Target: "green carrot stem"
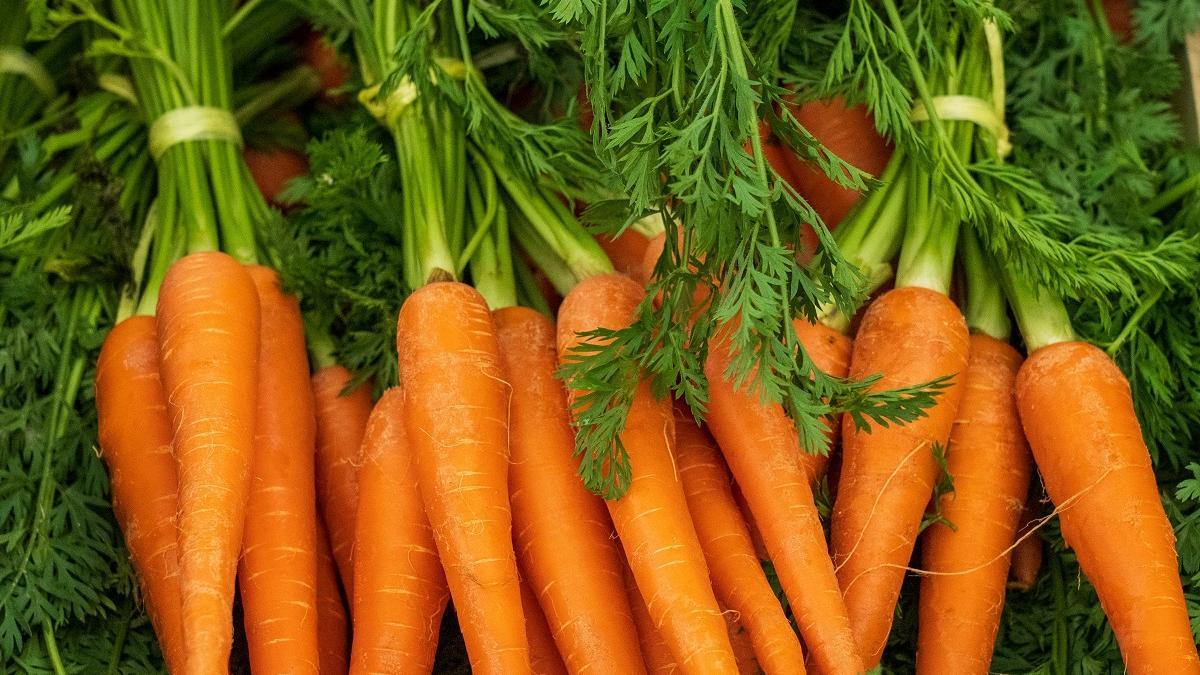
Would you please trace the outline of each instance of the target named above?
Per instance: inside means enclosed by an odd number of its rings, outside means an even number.
[[[537,282],[535,274],[522,255],[514,256],[513,264],[517,285],[517,296],[520,304],[536,310],[549,317],[554,317],[548,302]]]
[[[1006,342],[1011,334],[1011,325],[1003,292],[998,281],[998,273],[991,259],[985,252],[977,236],[971,229],[967,228],[962,232],[961,254],[966,280],[966,298],[964,314],[969,328]]]
[[[1019,330],[1030,353],[1048,345],[1077,340],[1069,315],[1060,297],[1048,289],[1036,287],[1020,276],[1012,265],[1006,265],[1000,269],[1005,291],[1013,310]]]

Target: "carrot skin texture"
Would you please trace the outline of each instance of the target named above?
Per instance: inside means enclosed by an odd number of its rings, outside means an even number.
[[[513,386],[510,404],[511,461],[509,475],[516,553],[526,584],[538,600],[568,671],[633,675],[644,672],[637,634],[623,586],[621,554],[612,536],[613,526],[602,499],[588,491],[580,481],[565,390],[554,374],[557,367],[555,330],[551,320],[528,308],[510,307],[492,312],[507,378]]]
[[[412,447],[405,425],[405,403],[403,390],[395,388],[386,391],[372,411],[364,439],[359,485],[362,508],[357,511],[353,641],[350,673],[386,673],[429,672],[433,667],[442,616],[449,598],[444,574],[418,487]]]
[[[837,378],[844,378],[848,375],[853,342],[850,337],[819,322],[810,322],[802,318],[793,319],[793,325],[799,340],[815,367],[827,375]],[[829,454],[818,454],[802,452],[802,460],[813,484],[819,483],[827,471],[830,458]],[[841,425],[835,417],[827,417],[823,420],[830,454],[838,447],[841,435]]]
[[[178,506],[177,468],[172,453],[172,430],[159,373],[159,353],[153,316],[133,316],[116,325],[105,339],[97,363],[96,392],[100,453],[109,470],[114,512],[122,530],[150,618],[170,672],[183,673],[184,655],[182,608],[176,522]]]
[[[1036,585],[1043,561],[1044,543],[1041,537],[1036,534],[1025,536],[1031,528],[1035,526],[1038,519],[1038,511],[1035,497],[1030,495],[1021,514],[1021,523],[1018,529],[1018,541],[1012,553],[1008,587],[1020,591],[1029,591]]]
[[[235,578],[244,529],[254,445],[260,323],[259,301],[254,283],[242,265],[224,253],[206,252],[189,255],[176,262],[168,271],[161,288],[156,315],[162,381],[174,432],[173,450],[178,465],[179,491],[178,539],[180,552],[183,623],[186,650],[185,673],[196,675],[225,673],[233,635],[232,612]]]
[[[767,674],[805,673],[803,653],[798,639],[767,581],[753,545],[748,528],[732,493],[729,472],[718,450],[708,434],[697,426],[683,403],[676,402],[676,460],[692,517],[708,564],[715,592],[722,606],[731,610],[738,620],[731,629],[749,636],[753,656]]]
[[[312,387],[316,404],[317,427],[316,480],[318,503],[328,529],[333,553],[347,598],[353,598],[353,576],[352,557],[358,496],[357,473],[364,431],[372,408],[370,383],[364,383],[343,397],[343,392],[352,379],[351,373],[341,366],[331,366],[322,369],[312,376]]]
[[[989,671],[1003,606],[1011,553],[1004,552],[1014,543],[1029,484],[1032,461],[1020,424],[1015,402],[1015,380],[1022,358],[1012,346],[982,333],[971,335],[969,364],[961,382],[963,391],[947,450],[948,470],[954,481],[954,492],[940,497],[941,514],[957,528],[935,522],[922,535],[922,568],[942,575],[923,576],[920,587],[917,668],[920,673],[985,674]]]
[[[1075,552],[1082,570],[1094,586],[1115,633],[1128,673],[1200,673],[1200,665],[1184,601],[1172,528],[1164,512],[1149,456],[1134,409],[1129,386],[1122,372],[1102,350],[1083,342],[1063,342],[1043,347],[1029,356],[1017,377],[1017,401],[1022,423],[1049,497],[1061,509],[1059,516],[1064,540]]]
[[[508,404],[511,387],[505,380],[495,332],[486,302],[473,288],[456,282],[435,282],[410,294],[399,314],[397,338],[401,380],[405,383],[405,418],[408,437],[416,460],[418,483],[463,632],[473,670],[478,673],[525,673],[530,667],[513,542],[508,480],[509,451]]]
[[[598,234],[595,239],[612,263],[616,271],[627,275],[640,283],[644,284],[648,279],[642,278],[643,270],[643,262],[646,256],[646,251],[651,239],[639,232],[632,229],[627,229],[618,235]]]
[[[722,605],[722,609],[739,673],[743,675],[756,675],[761,672],[769,672],[759,666],[754,650],[753,640],[748,630],[738,617],[736,612],[730,611]]]
[[[885,428],[873,425],[869,433],[858,430],[848,415],[843,418],[843,464],[831,522],[831,545],[839,580],[857,640],[868,669],[878,664],[888,636],[899,592],[938,473],[933,444],[946,446],[962,393],[961,380],[968,362],[969,336],[962,313],[947,296],[920,287],[901,287],[884,294],[868,308],[854,344],[850,376],[857,379],[877,373],[882,375],[873,390],[920,384],[945,375],[955,376],[926,416],[909,423]]]
[[[865,671],[814,501],[802,450],[794,425],[778,403],[764,404],[756,393],[735,386],[725,375],[731,356],[727,328],[720,329],[711,344],[705,366],[710,396],[707,422],[762,534],[762,538],[787,596],[809,654],[811,668],[830,675]]]
[[[322,674],[344,675],[349,669],[350,625],[347,608],[338,579],[338,574],[327,532],[322,519],[319,515],[316,520],[317,532],[317,580],[319,668]]]
[[[623,560],[625,589],[639,638],[646,671],[652,675],[665,675],[679,672],[679,668],[666,643],[651,617],[645,601],[637,587],[632,571],[628,567],[628,562]]]
[[[639,588],[654,622],[684,673],[731,673],[737,670],[726,629],[711,586],[703,553],[687,508],[687,502],[673,462],[674,420],[670,402],[655,400],[649,381],[644,379],[637,386],[621,438],[630,458],[631,477],[628,491],[621,499],[605,501]],[[610,274],[588,278],[577,285],[564,300],[559,313],[558,340],[560,362],[581,339],[577,334],[599,327],[620,328],[630,324],[645,293],[637,283],[622,275]]]
[[[534,675],[565,675],[569,672],[559,653],[551,633],[551,629],[534,593],[523,579],[521,586],[521,595],[526,631],[529,643],[531,668]]]
[[[316,673],[319,669],[316,582],[315,414],[303,324],[297,299],[283,293],[275,272],[263,266],[252,266],[247,269],[258,291],[260,314],[259,378],[251,487],[246,509],[246,523],[238,579],[252,670],[260,672]]]

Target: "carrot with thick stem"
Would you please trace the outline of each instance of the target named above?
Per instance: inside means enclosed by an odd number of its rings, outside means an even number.
[[[516,553],[527,584],[539,601],[562,657],[571,672],[636,674],[644,670],[637,634],[623,587],[621,554],[612,538],[613,527],[602,499],[588,492],[577,476],[578,461],[573,457],[574,439],[564,388],[554,375],[557,363],[554,326],[547,318],[528,308],[508,307],[492,312],[506,373],[513,387],[510,403],[510,485]]]
[[[339,583],[336,563],[333,557],[328,533],[322,519],[319,515],[316,520],[317,532],[317,597],[319,664],[321,673],[339,675],[347,673],[349,668],[350,624],[345,600]]]
[[[176,262],[167,273],[159,293],[156,324],[161,363],[161,376],[173,427],[173,448],[178,467],[179,489],[178,535],[186,660],[184,672],[196,675],[226,672],[233,634],[232,611],[236,571],[242,542],[253,455],[258,374],[260,320],[259,303],[254,283],[241,264],[223,253],[207,252],[189,255]]]
[[[183,673],[184,653],[181,592],[176,523],[178,500],[176,463],[172,455],[172,430],[159,373],[159,354],[153,317],[133,316],[116,325],[106,338],[97,363],[96,392],[100,454],[109,469],[114,513],[122,530],[147,608],[169,672]]]
[[[370,385],[366,383],[343,395],[353,376],[344,367],[333,365],[322,368],[312,376],[312,386],[316,407],[317,431],[316,462],[316,482],[318,503],[328,529],[334,557],[347,598],[353,598],[352,555],[358,497],[357,472],[363,435],[372,406]]]
[[[1112,627],[1129,673],[1200,673],[1200,663],[1183,594],[1172,526],[1164,511],[1150,456],[1140,429],[1127,380],[1109,356],[1093,345],[1075,340],[1063,302],[1046,291],[1033,289],[1007,269],[1006,287],[1030,355],[1016,377],[1017,404],[1021,421],[1048,494],[1058,511],[1064,540],[1074,551],[1083,572],[1092,583]]]
[[[621,440],[629,454],[630,476],[628,491],[620,498],[606,503],[639,588],[655,624],[684,673],[728,673],[737,672],[725,626],[709,580],[707,567],[672,459],[673,419],[670,402],[655,400],[648,380],[642,379],[634,393]],[[559,312],[558,343],[560,362],[574,358],[571,351],[586,340],[578,334],[598,328],[620,329],[632,323],[638,305],[645,293],[637,283],[621,275],[607,274],[584,279],[567,295]],[[570,393],[573,400],[586,393],[572,388]]]
[[[552,634],[550,625],[534,593],[526,582],[521,580],[521,596],[527,637],[529,642],[531,668],[534,675],[565,675],[569,672],[563,658],[559,653]]]
[[[403,391],[395,387],[384,393],[371,413],[364,438],[358,488],[362,507],[357,512],[355,540],[355,594],[353,598],[354,634],[352,644],[351,673],[428,672],[433,666],[441,620],[448,598],[445,575],[438,557],[433,535],[418,488],[413,446],[405,426],[405,404]]]
[[[737,621],[749,635],[757,661],[767,673],[805,673],[803,655],[799,641],[767,581],[753,546],[748,529],[732,493],[729,472],[717,448],[706,432],[698,427],[683,403],[677,401],[675,411],[676,459],[691,515],[708,565],[718,600],[737,615]]]
[[[530,668],[513,543],[508,480],[509,447],[508,410],[510,386],[504,378],[499,348],[487,304],[474,288],[455,282],[435,282],[418,289],[405,301],[398,320],[397,343],[401,378],[405,387],[405,423],[417,470],[418,483],[463,632],[473,669],[479,673],[522,673]]]
[[[319,668],[316,583],[316,507],[314,467],[315,417],[303,323],[297,299],[283,293],[276,273],[267,267],[255,266],[247,268],[259,294],[260,313],[259,379],[251,488],[246,510],[246,523],[238,580],[251,667],[260,672],[316,673]]]

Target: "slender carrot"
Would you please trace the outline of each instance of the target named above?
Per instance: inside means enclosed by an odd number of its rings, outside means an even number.
[[[642,653],[645,663],[645,670],[652,675],[665,675],[679,672],[679,668],[666,643],[651,617],[645,601],[637,587],[632,570],[629,569],[627,561],[623,560],[625,590],[637,630]]]
[[[171,452],[172,432],[159,373],[159,356],[153,317],[133,316],[116,325],[105,339],[97,364],[96,395],[101,456],[109,468],[114,512],[123,533],[152,624],[159,640],[169,672],[183,673],[184,650],[176,520],[178,505],[176,465]]]
[[[358,460],[365,428],[372,406],[370,385],[366,382],[347,394],[342,395],[353,376],[344,368],[336,365],[323,368],[312,376],[312,387],[316,405],[317,433],[316,460],[316,484],[319,507],[328,527],[333,553],[347,598],[353,598],[352,554],[358,497],[357,474]]]
[[[317,608],[319,663],[321,674],[345,675],[349,668],[350,626],[347,608],[338,580],[336,563],[333,557],[328,533],[322,518],[318,516],[316,520],[317,532]]]
[[[960,377],[955,378],[924,417],[909,423],[860,431],[848,416],[843,419],[843,465],[831,522],[831,545],[839,579],[857,641],[869,668],[879,663],[891,625],[894,609],[909,559],[938,474],[935,446],[946,447],[961,395]],[[961,374],[967,366],[969,338],[963,314],[944,294],[917,286],[904,286],[885,293],[868,308],[854,344],[850,376],[856,380],[881,372],[874,390],[916,385],[944,376]]]
[[[1132,402],[1129,385],[1121,371],[1103,351],[1087,343],[1070,341],[1050,344],[1032,352],[1017,376],[1017,401],[1021,419],[1048,494],[1058,509],[1064,540],[1075,552],[1082,570],[1095,587],[1102,606],[1113,627],[1128,673],[1200,673],[1200,664],[1183,595],[1172,527],[1164,512],[1155,476]]]
[[[537,597],[526,582],[522,580],[520,588],[526,631],[529,643],[531,668],[534,675],[566,675],[569,671],[555,643],[548,620],[540,606]]]
[[[805,673],[804,658],[799,641],[767,581],[743,518],[733,497],[728,470],[718,450],[708,434],[697,426],[683,403],[677,401],[675,411],[676,459],[691,515],[696,528],[719,602],[735,614],[741,630],[748,634],[757,660],[768,673]]]
[[[1012,553],[1008,587],[1020,591],[1030,591],[1036,584],[1042,564],[1044,543],[1040,536],[1028,533],[1038,520],[1038,512],[1035,497],[1031,495],[1023,508],[1017,535],[1018,539],[1016,546]]]
[[[983,333],[971,334],[969,363],[962,379],[962,397],[949,441],[947,467],[954,482],[954,491],[940,498],[940,512],[954,527],[935,522],[922,536],[923,568],[932,573],[921,579],[917,660],[917,670],[923,673],[988,673],[1003,607],[1010,557],[1007,552],[1014,541],[1029,483],[1032,461],[1022,433],[1016,409],[1014,383],[1022,358],[1009,344]]]
[[[183,623],[186,650],[185,673],[200,675],[226,672],[233,634],[232,611],[236,569],[243,535],[253,455],[258,374],[260,315],[256,287],[243,266],[227,254],[204,252],[186,256],[175,263],[167,273],[159,294],[156,325],[161,363],[161,376],[174,431],[173,451],[178,465],[179,491],[178,539],[180,552]]]
[[[315,417],[303,323],[296,297],[283,294],[276,272],[260,265],[247,268],[258,292],[261,321],[259,377],[251,488],[246,510],[246,524],[238,577],[251,667],[258,672],[317,673],[319,668],[316,583],[316,507],[314,467]]]
[[[508,482],[508,403],[510,387],[504,378],[497,340],[487,304],[475,289],[457,282],[434,282],[410,294],[400,312],[397,334],[400,373],[406,392],[405,417],[407,431],[415,459],[418,482],[473,667],[476,672],[528,673],[529,655],[520,600],[519,580],[513,545]]]
[[[628,491],[621,499],[606,501],[638,586],[657,627],[683,671],[694,673],[737,671],[725,627],[708,576],[708,571],[672,459],[673,417],[669,401],[655,401],[648,379],[642,381],[635,392],[621,439],[629,454],[631,475]],[[630,324],[644,292],[637,283],[622,275],[610,274],[587,278],[570,291],[559,311],[558,343],[560,360],[572,358],[569,351],[584,340],[577,334],[600,327],[619,329]],[[571,390],[572,398],[583,393]]]
[[[396,387],[385,392],[371,413],[364,438],[359,483],[360,508],[357,512],[354,571],[356,579],[353,606],[354,631],[351,661],[351,673],[429,672],[433,666],[441,620],[448,598],[446,582],[418,487],[412,447],[405,426],[405,404],[403,391]]]
[[[764,404],[757,393],[736,386],[726,375],[731,357],[726,328],[721,329],[711,343],[705,367],[709,383],[709,410],[706,420],[750,508],[790,604],[815,669],[829,674],[856,673],[864,670],[834,570],[804,464],[804,455],[794,426],[779,404]]]
[[[756,675],[761,672],[768,672],[759,666],[754,649],[753,641],[750,632],[741,621],[737,612],[728,609],[724,605],[720,605],[726,622],[728,633],[738,670],[741,675]]]
[[[508,307],[492,313],[506,372],[513,388],[510,403],[511,448],[510,489],[517,556],[526,581],[542,605],[559,650],[570,672],[635,674],[644,671],[637,635],[623,587],[621,555],[612,537],[613,527],[602,499],[588,492],[577,475],[578,462],[573,458],[574,438],[564,389],[553,373],[557,365],[554,325],[542,315],[528,308]]]
[[[824,324],[811,322],[801,318],[793,319],[793,325],[799,340],[815,367],[827,375],[837,378],[844,378],[848,374],[853,342],[849,336]],[[802,456],[803,463],[812,483],[816,484],[823,478],[828,468],[830,455],[804,452]],[[830,454],[835,451],[840,440],[840,423],[835,417],[827,417],[824,421]]]

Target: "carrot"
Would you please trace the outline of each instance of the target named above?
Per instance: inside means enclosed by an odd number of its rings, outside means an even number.
[[[761,120],[759,126],[760,145],[764,157],[781,179],[796,189],[797,183],[793,167],[794,157],[790,149],[774,136],[767,120]],[[819,247],[819,239],[816,232],[810,224],[801,225],[797,253],[797,258],[803,266],[809,263]],[[749,140],[744,147],[752,155],[753,149]]]
[[[159,640],[169,672],[183,673],[184,653],[180,575],[176,534],[176,518],[178,506],[176,464],[171,453],[172,431],[159,373],[159,356],[153,317],[133,316],[116,325],[105,339],[97,363],[96,394],[101,455],[109,469],[114,513],[123,533],[152,624]]]
[[[306,175],[309,170],[307,158],[299,152],[282,148],[258,149],[247,147],[243,149],[243,157],[255,184],[265,199],[276,207],[281,207],[285,204],[278,198],[292,179]]]
[[[1094,586],[1112,627],[1129,673],[1200,673],[1200,664],[1183,597],[1173,531],[1162,506],[1159,491],[1125,376],[1103,351],[1085,342],[1056,342],[1033,351],[1019,372],[1016,386],[1019,415],[1049,496],[1058,509],[1064,541],[1074,550],[1082,570]]]
[[[362,506],[357,512],[355,543],[355,593],[353,600],[354,631],[351,661],[351,673],[429,672],[433,666],[441,620],[448,599],[445,576],[435,549],[434,539],[418,488],[412,448],[405,425],[405,402],[402,390],[396,387],[385,392],[371,413],[363,444],[362,466],[359,472],[359,493]]]
[[[874,426],[868,431],[858,430],[849,416],[843,417],[842,470],[831,521],[831,546],[847,610],[868,669],[878,664],[886,642],[903,578],[938,472],[933,446],[946,446],[961,396],[960,377],[955,378],[924,417],[904,425]],[[968,364],[969,338],[963,314],[943,293],[916,286],[904,286],[885,293],[868,308],[854,343],[850,376],[856,380],[879,372],[883,375],[872,388],[878,390],[921,384],[942,376],[962,374]]]
[[[635,392],[621,439],[629,454],[631,474],[628,491],[619,499],[606,502],[637,583],[654,623],[683,671],[693,673],[737,671],[725,627],[710,582],[702,550],[687,509],[687,503],[672,460],[673,418],[669,402],[655,400],[648,380],[643,380]],[[571,358],[569,351],[584,340],[577,334],[600,327],[617,329],[629,325],[645,292],[637,283],[617,273],[587,278],[570,291],[559,311],[558,343],[560,360]],[[570,391],[573,398],[584,392]]]
[[[353,581],[352,556],[358,495],[357,469],[364,431],[372,406],[370,385],[366,382],[347,394],[342,395],[353,376],[344,368],[336,365],[323,368],[312,376],[312,386],[316,407],[317,433],[316,458],[316,486],[319,506],[328,529],[333,553],[347,598],[353,598]]]
[[[697,426],[684,404],[677,401],[675,411],[676,459],[691,515],[702,546],[719,602],[734,613],[753,644],[753,653],[766,672],[773,673],[805,673],[803,655],[799,641],[767,581],[745,523],[732,494],[729,473],[721,456],[708,434]]]
[[[665,675],[679,672],[679,668],[664,639],[652,620],[644,599],[639,591],[627,561],[623,560],[625,587],[627,597],[638,633],[641,650],[645,663],[645,670],[652,675]]]
[[[549,623],[538,602],[537,598],[527,583],[523,580],[520,586],[523,611],[525,619],[526,632],[529,642],[531,668],[534,675],[566,675],[568,670],[556,647]]]
[[[988,673],[1002,613],[1010,557],[1006,550],[1013,544],[1030,479],[1031,458],[1022,433],[1016,409],[1014,383],[1022,358],[1009,344],[983,333],[971,334],[969,363],[962,379],[963,393],[948,445],[947,468],[954,481],[954,492],[940,497],[940,512],[955,528],[942,523],[932,524],[922,536],[923,568],[933,573],[920,581],[917,669],[923,673]]]
[[[316,573],[316,516],[314,468],[315,416],[304,332],[298,301],[281,290],[276,272],[264,266],[247,268],[258,292],[261,321],[259,376],[251,487],[246,509],[246,524],[238,579],[252,670],[263,672],[318,672]]]
[[[1103,17],[1117,41],[1126,44],[1130,43],[1133,39],[1134,21],[1134,0],[1102,0]]]
[[[349,76],[350,68],[327,36],[315,30],[309,30],[304,34],[301,46],[301,57],[318,75],[323,100],[329,103],[340,103],[345,97],[341,90]]]
[[[1038,519],[1035,497],[1030,496],[1023,509],[1018,530],[1018,541],[1012,553],[1008,587],[1020,591],[1029,591],[1035,586],[1042,565],[1044,541],[1036,534],[1028,534]]]
[[[726,622],[728,633],[738,670],[741,675],[756,675],[764,670],[760,668],[754,651],[753,641],[749,631],[741,621],[737,613],[728,609],[724,605],[720,605]]]
[[[405,416],[407,432],[415,459],[418,483],[463,631],[468,653],[475,672],[527,673],[530,667],[512,535],[508,480],[508,401],[511,387],[504,379],[499,347],[486,303],[474,288],[455,282],[434,282],[410,294],[399,314],[397,341],[401,379],[405,384]]]
[[[173,450],[178,466],[179,492],[178,537],[185,646],[185,673],[199,674],[226,673],[232,640],[232,611],[235,577],[244,529],[254,446],[260,327],[259,303],[253,280],[239,262],[221,252],[201,252],[179,259],[168,271],[160,289],[156,322],[162,382],[173,427]]]
[[[322,674],[342,675],[348,672],[349,665],[350,627],[347,609],[338,580],[336,565],[328,538],[328,532],[320,515],[316,518],[317,538],[317,576],[316,581],[319,660],[319,669]]]
[[[617,235],[599,234],[595,236],[597,242],[613,264],[616,271],[627,275],[639,282],[643,283],[647,280],[640,277],[643,271],[643,263],[647,248],[651,240],[644,235],[632,229],[627,229]]]
[[[749,506],[791,606],[815,669],[827,674],[856,673],[864,670],[835,574],[814,500],[795,427],[778,403],[764,404],[757,393],[735,386],[726,375],[731,356],[727,328],[722,328],[711,342],[705,368],[709,383],[709,408],[707,422]]]
[[[637,634],[622,584],[621,555],[612,537],[612,525],[602,499],[588,492],[577,475],[578,461],[573,458],[574,440],[565,391],[553,374],[557,365],[554,326],[545,316],[527,308],[509,307],[494,311],[493,318],[505,368],[513,387],[510,403],[510,489],[517,556],[522,570],[549,623],[560,652],[571,672],[636,674],[644,670]]]
[[[811,322],[801,318],[793,319],[793,325],[799,340],[815,367],[827,375],[837,378],[844,378],[848,373],[853,342],[850,337],[824,324]],[[816,484],[823,478],[828,468],[830,455],[804,452],[801,457],[812,484]],[[834,451],[840,440],[840,425],[838,420],[831,416],[824,419],[830,454]]]

